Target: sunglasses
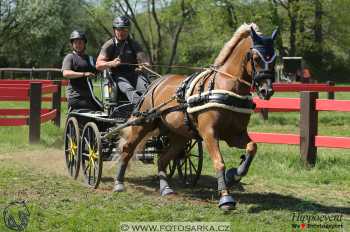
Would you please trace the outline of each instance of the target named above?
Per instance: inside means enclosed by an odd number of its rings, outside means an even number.
[[[128,32],[129,30],[129,28],[114,28],[114,30]]]

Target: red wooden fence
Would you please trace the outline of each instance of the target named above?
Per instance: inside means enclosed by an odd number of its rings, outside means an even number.
[[[18,94],[10,93],[8,95],[11,101],[24,101],[29,100],[29,96],[24,92],[29,89],[29,85],[34,82],[38,82],[42,83],[45,87],[44,92],[42,93],[50,92],[50,87],[51,89],[54,84],[55,83],[60,82],[61,86],[67,86],[68,84],[68,80],[59,80],[61,81],[55,80],[16,80],[2,79],[4,80],[0,80],[0,91],[5,90],[3,91],[9,90],[6,92],[10,92],[17,89],[20,90]],[[49,96],[42,96],[42,101],[49,102],[53,99]],[[4,97],[0,97],[0,101],[8,101],[8,98]],[[67,101],[66,97],[62,96],[64,97],[61,97],[61,101],[63,102]]]
[[[317,135],[317,112],[320,111],[333,111],[350,112],[350,101],[317,99],[316,93],[304,92],[301,99],[289,98],[273,98],[268,101],[253,98],[257,105],[256,112],[266,109],[272,112],[282,112],[301,111],[301,131],[299,135],[295,134],[265,133],[251,132],[249,136],[256,142],[279,144],[289,144],[300,145],[303,159],[308,163],[313,165],[315,161],[317,147],[341,148],[350,149],[350,137],[345,137],[323,136]],[[55,82],[48,80],[39,80],[41,88],[37,88],[40,96],[37,100],[33,100],[35,95],[33,90],[28,86],[34,85],[33,80],[0,80],[0,101],[24,101],[29,100],[34,107],[39,104],[40,106],[36,111],[40,117],[32,120],[39,122],[39,137],[40,135],[40,122],[45,122],[49,120],[55,119],[55,124],[59,126],[60,114],[61,85],[67,85],[67,81]],[[339,91],[350,91],[350,86],[334,86],[327,84],[303,84],[299,83],[291,84],[280,84],[274,84],[275,91],[285,92],[304,91],[304,90],[325,91],[331,93]],[[0,109],[0,115],[13,116],[25,116],[20,118],[0,118],[0,126],[31,125],[31,109]],[[41,109],[41,102],[40,100],[52,100],[53,105],[53,109]],[[54,93],[53,98],[42,97],[41,94]],[[307,122],[316,122],[314,126]],[[37,125],[35,130],[38,130]]]
[[[29,125],[29,141],[32,143],[40,140],[40,124],[50,120],[54,120],[55,125],[59,127],[60,125],[61,97],[61,81],[16,81],[0,80],[0,101],[29,101],[30,105],[29,109],[0,109],[0,116],[4,116],[0,120],[0,126],[14,126]],[[52,94],[52,109],[41,109],[42,95],[45,94]],[[15,116],[17,117],[10,117]]]
[[[271,100],[267,101],[256,98],[254,98],[254,101],[257,105],[256,112],[258,112],[262,109],[267,109],[273,112],[301,111],[300,134],[265,133],[255,132],[251,132],[250,135],[253,141],[262,143],[281,144],[289,144],[300,145],[301,154],[303,159],[310,165],[314,165],[317,151],[317,147],[339,148],[350,149],[350,137],[322,136],[317,134],[318,111],[331,111],[350,112],[350,100],[335,100],[317,99],[319,93],[315,92],[301,92],[301,99],[291,98],[272,98]]]
[[[277,92],[293,92],[308,91],[327,92],[350,92],[350,86],[335,86],[328,84],[314,84],[294,83],[274,83],[273,85],[273,89]]]
[[[294,83],[273,83],[273,89],[277,92],[296,92],[307,91],[328,92],[328,99],[335,99],[335,92],[350,92],[350,86],[334,86],[334,82],[328,82],[326,83],[316,84]],[[271,103],[268,103],[271,108],[269,111],[266,107],[261,107],[260,111],[261,115],[264,120],[268,120],[268,112],[284,112],[299,111],[300,109],[299,104],[300,103],[286,98],[284,104],[292,106],[288,108],[278,107],[278,102],[272,98]],[[261,104],[267,104],[262,102],[258,102]]]

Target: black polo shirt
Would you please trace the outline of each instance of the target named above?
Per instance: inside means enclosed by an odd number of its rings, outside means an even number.
[[[115,38],[113,38],[104,43],[99,54],[105,57],[110,61],[113,60],[118,57],[121,61],[121,63],[128,63],[126,64],[121,64],[114,68],[111,68],[111,71],[116,74],[127,74],[135,71],[136,66],[132,65],[126,65],[129,64],[136,64],[138,63],[137,58],[137,53],[141,52],[143,51],[140,45],[134,40],[129,37],[129,38],[123,41],[119,41]]]
[[[89,60],[93,58],[87,55],[83,55],[81,56],[74,52],[65,56],[62,66],[62,71],[65,70],[70,70],[78,72],[95,72],[96,70],[94,66],[94,62],[95,61]],[[66,92],[68,100],[73,100],[80,97],[92,97],[92,94],[90,88],[88,84],[88,81],[90,81],[90,86],[92,86],[91,81],[85,77],[80,77],[82,78],[71,79],[70,78],[69,83],[66,89]]]

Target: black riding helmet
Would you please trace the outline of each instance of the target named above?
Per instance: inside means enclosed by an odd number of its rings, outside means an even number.
[[[130,20],[129,19],[127,16],[121,16],[116,18],[115,18],[112,23],[113,28],[130,28],[131,24]]]
[[[70,36],[70,41],[72,44],[73,40],[77,39],[81,39],[84,40],[85,43],[87,43],[87,39],[85,34],[84,32],[80,32],[80,31],[75,30],[73,31],[72,32]]]

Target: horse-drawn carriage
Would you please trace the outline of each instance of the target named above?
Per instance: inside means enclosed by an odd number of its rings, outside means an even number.
[[[229,189],[235,183],[240,181],[247,173],[257,151],[257,145],[249,136],[247,129],[251,114],[254,112],[255,106],[250,90],[254,89],[259,98],[267,100],[273,95],[273,83],[275,79],[275,67],[276,55],[273,44],[277,34],[277,29],[269,36],[264,36],[256,32],[257,28],[256,24],[243,24],[236,31],[230,41],[227,42],[220,52],[213,65],[197,75],[186,77],[182,75],[167,75],[158,79],[150,85],[142,100],[136,108],[138,113],[134,113],[128,102],[123,102],[118,91],[109,91],[118,95],[105,101],[105,112],[69,112],[65,133],[65,152],[68,169],[71,175],[76,178],[81,163],[86,182],[91,186],[97,187],[101,177],[103,161],[108,160],[115,154],[118,158],[115,191],[124,191],[124,179],[128,163],[137,151],[142,140],[145,144],[140,159],[145,161],[158,155],[158,171],[160,195],[165,196],[174,192],[167,180],[177,170],[180,178],[186,183],[194,185],[200,176],[203,159],[202,139],[205,144],[216,173],[218,191],[220,196],[219,207],[224,210],[234,209],[236,202],[230,194]],[[242,161],[238,167],[226,170],[224,159],[220,149],[220,140],[225,142],[231,147],[245,149],[245,154],[241,156]],[[112,84],[108,89],[117,89]]]
[[[94,188],[98,187],[102,176],[103,162],[118,159],[119,153],[118,147],[119,137],[114,133],[112,137],[109,133],[114,129],[124,125],[134,110],[134,105],[128,101],[121,91],[119,91],[116,82],[106,71],[103,76],[99,76],[101,84],[101,95],[104,111],[93,111],[84,109],[74,110],[68,110],[67,120],[65,126],[64,137],[65,159],[69,175],[76,179],[81,167],[87,185]],[[198,140],[191,140],[184,146],[181,157],[169,163],[167,170],[167,176],[172,177],[176,171],[184,184],[194,186],[200,177],[203,159],[202,141]],[[161,135],[149,138],[145,143],[143,149],[135,154],[135,158],[146,164],[152,162],[163,151],[169,146],[166,135]]]
[[[310,69],[306,68],[302,57],[282,57],[282,64],[278,65],[277,64],[275,68],[276,72],[276,81],[279,82],[288,82],[286,83],[295,82],[300,82],[307,83],[312,81],[311,78]]]

